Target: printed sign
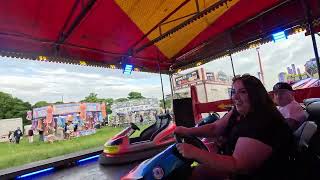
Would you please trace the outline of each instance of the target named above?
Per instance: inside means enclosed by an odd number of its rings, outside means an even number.
[[[191,72],[176,78],[175,80],[176,86],[180,86],[185,85],[196,80],[200,79],[199,73],[197,69],[196,71]]]
[[[69,104],[61,104],[55,105],[53,106],[54,110],[54,115],[67,114],[76,112],[80,112],[80,103],[73,103]]]
[[[34,119],[46,117],[47,116],[47,112],[48,106],[44,106],[46,107],[36,108],[34,108],[33,111],[33,117]]]

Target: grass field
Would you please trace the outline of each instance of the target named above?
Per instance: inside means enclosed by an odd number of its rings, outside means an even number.
[[[69,140],[57,141],[52,144],[47,143],[43,142],[39,142],[38,136],[34,137],[34,143],[28,143],[28,138],[24,137],[20,142],[20,144],[4,143],[0,143],[0,169],[2,169],[21,165],[62,155],[68,154],[82,150],[93,148],[101,146],[110,138],[123,129],[119,127],[103,127],[102,129],[98,129],[96,133],[92,135],[75,138]],[[141,131],[136,131],[131,137],[139,136],[142,130],[150,125],[142,125],[138,127],[140,127]]]

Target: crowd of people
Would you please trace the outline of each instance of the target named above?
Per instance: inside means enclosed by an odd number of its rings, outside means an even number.
[[[182,135],[191,135],[199,137],[219,137],[222,142],[218,152],[209,152],[198,148],[190,144],[184,143],[179,143],[176,145],[178,150],[183,157],[195,160],[201,164],[193,169],[190,175],[192,179],[244,179],[248,180],[255,179],[286,179],[290,169],[289,161],[294,145],[293,131],[295,130],[305,121],[306,117],[302,108],[294,99],[292,87],[288,84],[284,83],[278,83],[273,87],[274,99],[272,99],[259,79],[253,76],[246,74],[247,75],[237,76],[233,79],[231,97],[233,104],[233,108],[224,116],[219,120],[211,124],[193,128],[177,127],[174,133]]]

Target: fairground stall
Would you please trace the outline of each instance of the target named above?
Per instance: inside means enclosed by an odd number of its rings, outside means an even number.
[[[103,103],[70,103],[66,104],[60,104],[47,106],[33,109],[32,129],[39,133],[44,135],[44,141],[52,141],[57,140],[68,139],[72,137],[76,137],[93,134],[96,132],[96,127],[100,127],[100,126],[104,121],[106,117],[106,105]]]

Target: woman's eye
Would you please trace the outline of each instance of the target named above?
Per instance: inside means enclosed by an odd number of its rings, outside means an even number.
[[[246,94],[248,92],[244,90],[243,90],[239,92],[242,94]]]

